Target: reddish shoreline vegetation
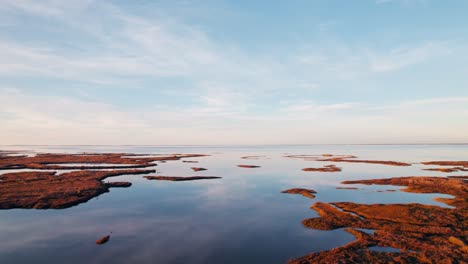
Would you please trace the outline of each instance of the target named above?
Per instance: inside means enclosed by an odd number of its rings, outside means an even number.
[[[314,199],[315,197],[314,193],[315,194],[318,193],[314,190],[308,189],[296,188],[292,188],[294,189],[290,189],[280,192],[282,193],[295,194],[299,194],[309,198]]]
[[[222,177],[212,176],[184,176],[186,177],[178,176],[145,176],[143,177],[149,180],[155,180],[174,181],[191,181],[195,180],[212,179],[219,179]]]
[[[357,163],[361,163],[376,164],[394,166],[411,166],[411,163],[393,161],[371,160],[359,160],[356,156],[352,155],[342,155],[324,154],[319,155],[288,155],[283,157],[302,159],[306,161],[311,161],[334,162],[340,162]]]
[[[306,168],[302,169],[303,171],[310,172],[340,172],[341,170],[341,168],[337,167],[334,165],[325,165],[324,167],[320,168]]]
[[[128,187],[132,184],[128,182],[105,183],[101,180],[115,176],[137,174],[145,174],[155,172],[154,170],[118,170],[114,171],[77,171],[56,175],[56,172],[25,172],[9,173],[0,175],[0,209],[26,208],[43,209],[62,209],[71,207],[87,201],[103,193],[108,192],[110,187]]]
[[[0,209],[26,208],[43,209],[65,209],[83,203],[108,191],[112,187],[131,187],[131,182],[103,182],[105,178],[123,175],[130,175],[154,173],[155,169],[135,169],[156,166],[155,161],[178,160],[183,158],[208,156],[201,154],[177,154],[152,157],[146,155],[122,153],[86,154],[40,154],[30,157],[25,155],[19,156],[11,156],[2,151],[0,159],[0,170],[32,169],[43,170],[58,170],[65,169],[74,171],[57,175],[55,171],[37,171],[8,173],[0,175]],[[65,166],[55,165],[51,166],[48,164],[70,164],[69,163],[104,164],[128,164],[128,166]],[[104,171],[99,169],[112,169]]]
[[[378,164],[382,165],[399,166],[411,166],[411,164],[409,163],[393,161],[370,160],[364,160],[350,159],[338,157],[338,158],[335,157],[333,158],[320,159],[317,161],[336,162],[340,162],[359,163]]]
[[[426,165],[451,166],[452,167],[430,168],[424,169],[422,170],[431,171],[436,171],[448,173],[455,172],[461,172],[468,171],[468,161],[430,161],[428,162],[421,162],[421,164]]]
[[[50,154],[38,154],[35,156],[30,157],[26,156],[0,156],[0,170],[18,169],[59,170],[66,170],[101,169],[120,169],[143,168],[156,166],[155,162],[159,161],[178,160],[183,158],[200,157],[209,156],[202,154],[176,154],[164,156],[152,157],[141,157],[145,155],[122,153],[106,153],[98,154],[94,153],[86,154]],[[117,165],[94,166],[85,165],[73,166],[61,166],[55,164],[68,164],[82,163],[87,164],[115,164]]]
[[[431,165],[448,166],[458,166],[468,168],[468,161],[430,161],[428,162],[421,162],[421,164],[427,165]]]
[[[439,193],[451,195],[455,198],[437,198],[436,200],[454,207],[450,208],[412,203],[408,204],[360,204],[349,202],[322,203],[317,201],[311,208],[318,212],[320,217],[302,220],[305,227],[321,230],[331,230],[341,228],[355,236],[356,240],[343,246],[329,250],[311,254],[295,259],[290,260],[289,263],[428,263],[461,263],[468,258],[467,238],[468,234],[468,176],[444,177],[428,177],[420,176],[383,179],[346,181],[342,184],[368,184],[406,186],[401,191],[415,193]],[[371,250],[375,246],[393,248],[400,252],[382,252]],[[370,235],[355,228],[370,229],[375,231]]]
[[[422,170],[430,171],[447,172],[445,173],[457,172],[468,171],[468,168],[460,167],[452,167],[450,168],[430,168],[424,169]]]

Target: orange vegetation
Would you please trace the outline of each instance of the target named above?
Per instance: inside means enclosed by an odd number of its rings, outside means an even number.
[[[293,189],[289,189],[281,192],[283,193],[296,194],[300,194],[306,197],[313,199],[315,198],[316,191],[310,189],[294,188]]]
[[[165,156],[153,157],[137,157],[142,155],[119,153],[109,153],[97,154],[93,154],[39,154],[33,157],[21,156],[4,156],[0,157],[0,170],[17,169],[37,169],[58,170],[63,169],[67,170],[80,169],[113,169],[136,168],[141,168],[155,166],[154,161],[178,160],[182,158],[207,156],[200,154],[177,154]],[[67,163],[95,163],[116,164],[117,165],[94,166],[78,165],[80,166],[61,166],[55,164],[65,164]],[[128,164],[123,166],[118,164]]]
[[[371,184],[405,186],[404,192],[423,193],[441,193],[453,195],[452,199],[437,199],[455,207],[454,209],[420,204],[358,204],[349,202],[325,203],[317,202],[311,207],[319,213],[320,217],[303,220],[303,224],[307,227],[322,230],[329,230],[346,227],[346,231],[357,237],[355,241],[341,247],[326,251],[310,254],[297,259],[290,260],[290,263],[429,263],[464,263],[468,258],[468,251],[466,245],[468,233],[468,187],[467,182],[468,176],[459,176],[457,177],[409,177],[369,180],[347,181],[343,184]],[[402,252],[377,252],[370,248],[374,246],[399,248]],[[375,229],[374,234],[369,234],[356,230],[355,228]]]
[[[411,164],[409,163],[393,161],[368,160],[358,160],[356,156],[350,155],[339,155],[327,154],[324,154],[320,155],[288,155],[284,157],[293,158],[298,158],[303,159],[307,161],[316,161],[339,162],[362,163],[376,164],[396,166],[411,166]]]
[[[432,168],[424,169],[422,170],[431,171],[436,171],[449,173],[451,172],[468,171],[468,168],[460,167],[452,167],[450,168]]]
[[[0,209],[25,208],[47,209],[51,208],[56,209],[67,208],[87,201],[109,190],[110,187],[129,187],[132,183],[126,182],[105,183],[101,181],[108,177],[129,174],[148,174],[156,170],[136,170],[135,168],[155,166],[154,161],[178,160],[182,158],[207,156],[199,154],[176,154],[156,157],[143,154],[113,153],[98,154],[94,153],[85,153],[83,154],[39,154],[33,157],[4,155],[0,155],[0,170],[19,169],[58,170],[62,169],[69,170],[80,170],[58,175],[54,172],[40,172],[36,171],[11,173],[0,175]],[[99,163],[112,164],[103,166],[60,166],[69,163],[89,163],[94,164]],[[120,170],[104,171],[98,169],[116,169]]]
[[[128,187],[132,184],[127,182],[104,183],[102,180],[108,177],[130,174],[145,174],[153,172],[155,170],[116,170],[114,171],[77,171],[56,175],[55,172],[25,172],[11,173],[0,175],[0,209],[24,208],[47,209],[51,208],[56,209],[66,208],[86,202],[92,198],[109,191],[109,187]]]
[[[411,164],[409,163],[393,161],[389,161],[371,160],[363,160],[353,159],[338,157],[335,157],[331,158],[320,159],[317,161],[337,162],[341,162],[358,163],[362,163],[377,164],[395,166],[411,166]]]
[[[334,165],[327,165],[321,168],[306,168],[302,169],[303,171],[312,172],[337,172],[341,171],[341,168],[337,167]]]
[[[422,164],[427,165],[431,165],[448,166],[457,166],[468,167],[468,161],[431,161],[429,162],[421,162]]]

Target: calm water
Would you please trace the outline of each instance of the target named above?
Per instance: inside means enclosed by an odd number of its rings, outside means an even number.
[[[418,164],[408,167],[399,167],[367,164],[335,163],[344,170],[338,173],[302,172],[302,168],[332,164],[325,162],[308,161],[282,157],[287,154],[351,154],[363,159],[391,160],[413,162],[436,160],[468,160],[468,145],[406,146],[355,146],[351,145],[329,146],[308,146],[254,147],[210,147],[188,146],[168,147],[138,146],[65,146],[61,147],[33,146],[5,146],[0,149],[66,153],[87,152],[172,153],[201,153],[213,156],[188,159],[199,160],[198,164],[169,161],[155,167],[161,175],[176,176],[206,175],[223,177],[222,179],[185,182],[148,181],[141,175],[122,176],[106,179],[106,181],[128,181],[134,184],[129,188],[112,188],[110,192],[72,208],[60,210],[32,210],[26,209],[0,210],[0,263],[240,263],[284,263],[287,259],[342,245],[353,240],[352,236],[341,230],[325,232],[304,228],[301,223],[303,219],[318,216],[309,207],[315,202],[351,201],[361,203],[400,203],[415,202],[445,206],[431,199],[435,197],[450,197],[445,195],[425,194],[413,194],[401,192],[376,192],[399,187],[355,185],[363,190],[336,190],[342,180],[367,179],[401,176],[436,176],[445,174],[438,172],[422,171],[423,166]],[[293,187],[310,188],[318,192],[315,201],[299,195],[283,194],[279,192]],[[110,242],[101,246],[94,245],[95,240],[112,232]],[[263,155],[267,157],[256,160],[245,160],[240,157],[248,155]],[[257,169],[237,168],[237,164],[250,164],[263,166]],[[209,170],[195,173],[190,170],[192,166],[203,167]]]

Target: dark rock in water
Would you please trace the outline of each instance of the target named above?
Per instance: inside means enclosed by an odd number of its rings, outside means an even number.
[[[359,188],[353,187],[336,187],[336,189],[349,190],[359,190]]]
[[[125,188],[127,187],[131,187],[132,183],[128,182],[108,182],[105,184],[109,187],[121,187]]]
[[[106,235],[108,236],[105,236],[97,240],[96,239],[96,244],[100,245],[104,244],[108,242],[110,238],[110,235]]]
[[[252,165],[238,165],[238,167],[243,168],[259,168],[262,166]]]
[[[392,189],[389,189],[385,190],[379,190],[376,192],[396,192],[397,190]]]

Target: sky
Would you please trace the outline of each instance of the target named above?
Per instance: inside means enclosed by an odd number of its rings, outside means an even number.
[[[78,0],[0,0],[0,144],[135,145],[206,145],[337,144],[468,143],[468,1],[412,0],[293,0],[285,1],[209,0],[132,1]]]

